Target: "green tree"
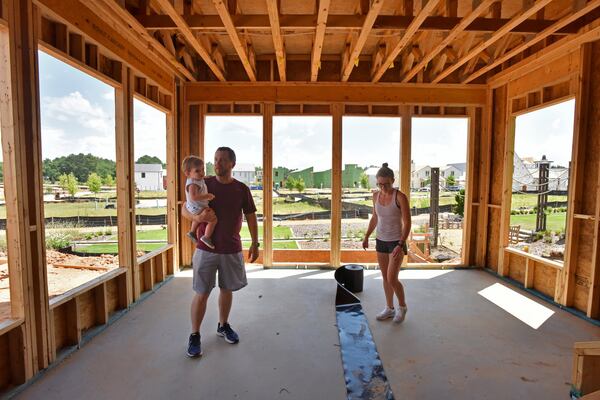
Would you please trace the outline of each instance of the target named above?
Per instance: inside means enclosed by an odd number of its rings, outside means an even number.
[[[205,175],[208,176],[213,176],[215,175],[214,164],[210,162],[207,162],[205,165]]]
[[[301,177],[296,180],[295,179],[295,183],[294,187],[297,191],[301,193],[305,188],[305,183],[303,179]]]
[[[147,155],[143,155],[135,162],[138,164],[161,164],[163,167],[167,164],[163,164],[163,163],[158,157],[154,156]]]
[[[452,210],[454,213],[464,217],[464,207],[465,195],[465,191],[464,189],[460,189],[459,193],[455,195],[455,199],[456,203],[457,204],[453,205]]]
[[[360,178],[360,184],[361,188],[366,189],[370,188],[369,187],[369,180],[368,176],[364,173],[363,173]]]
[[[451,175],[446,178],[446,187],[451,186],[455,186],[456,184],[456,180],[454,176],[452,175]]]
[[[44,177],[53,183],[58,180],[60,175],[72,173],[76,177],[79,182],[85,182],[90,173],[95,172],[101,176],[106,176],[108,173],[114,177],[116,176],[116,165],[115,161],[110,160],[97,157],[91,154],[81,154],[72,154],[62,157],[58,157],[52,160],[48,159],[44,160],[42,165]]]
[[[60,187],[67,191],[70,195],[72,197],[77,193],[78,189],[78,180],[74,174],[72,173],[67,174],[64,174],[59,177],[59,183]]]
[[[91,173],[88,177],[87,181],[87,185],[90,191],[96,195],[100,192],[102,181],[101,177],[99,175],[95,173]],[[97,197],[95,200],[95,208],[97,208]]]
[[[288,177],[285,182],[285,186],[288,190],[292,190],[295,188],[296,184],[296,179],[293,177]]]
[[[108,176],[107,174],[103,180],[103,184],[106,186],[112,187],[115,186],[115,181],[112,175],[108,174]]]

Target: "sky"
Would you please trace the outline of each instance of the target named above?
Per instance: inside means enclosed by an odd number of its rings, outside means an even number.
[[[114,88],[40,51],[39,55],[42,139],[42,158],[53,158],[74,153],[91,153],[97,156],[115,160]],[[330,116],[275,116],[273,123],[273,165],[297,169],[313,166],[317,171],[331,168],[332,120]],[[571,152],[574,100],[563,103],[517,117],[516,127],[515,150],[519,156],[540,158],[543,153],[551,160],[564,165],[570,160]],[[380,117],[343,117],[343,164],[376,165],[386,162],[396,170],[398,165],[400,136],[400,119]],[[442,166],[447,164],[466,161],[468,121],[463,118],[413,118],[412,135],[412,160],[418,165]],[[230,146],[236,151],[239,163],[251,163],[257,166],[262,165],[262,119],[255,116],[208,116],[206,122],[205,158],[210,162],[217,146]],[[166,162],[166,117],[164,113],[135,99],[134,104],[134,151],[136,159],[145,154],[156,156]]]

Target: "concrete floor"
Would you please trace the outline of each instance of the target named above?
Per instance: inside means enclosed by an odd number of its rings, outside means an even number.
[[[202,332],[204,357],[197,360],[188,359],[185,354],[189,329],[188,311],[192,292],[189,272],[175,278],[78,351],[44,375],[21,394],[20,398],[69,399],[187,399],[344,399],[346,392],[339,350],[334,308],[335,286],[331,272],[272,270],[249,272],[249,286],[235,295],[231,322],[242,338],[238,345],[229,345],[215,335],[217,318],[216,291],[212,296]],[[500,281],[483,271],[453,271],[442,274],[425,271],[403,272],[409,308],[407,319],[402,325],[376,321],[374,317],[384,303],[379,274],[371,270],[360,298],[396,399],[567,399],[569,390],[573,341],[600,340],[600,328],[528,295],[530,299],[556,312],[536,330],[476,293]]]

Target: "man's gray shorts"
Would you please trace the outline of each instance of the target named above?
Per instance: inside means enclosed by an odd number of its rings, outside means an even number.
[[[193,290],[198,293],[208,293],[215,287],[216,277],[217,270],[218,272],[219,287],[233,291],[239,290],[247,285],[247,281],[243,256],[242,252],[230,254],[220,254],[208,252],[197,248],[194,253],[192,261],[193,269]]]

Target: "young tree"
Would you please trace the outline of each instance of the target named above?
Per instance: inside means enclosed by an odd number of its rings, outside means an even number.
[[[456,184],[456,180],[454,176],[452,175],[451,175],[446,178],[446,187],[451,186],[455,186]]]
[[[115,182],[113,176],[109,174],[107,174],[103,180],[103,184],[106,186],[112,187],[115,186]]]
[[[459,193],[455,195],[456,204],[455,205],[454,204],[452,209],[454,213],[464,217],[464,207],[465,195],[465,191],[464,189],[460,189]]]
[[[67,174],[62,174],[59,178],[59,184],[61,188],[67,191],[70,195],[72,198],[78,191],[78,181],[74,174],[72,173]]]
[[[303,179],[301,177],[296,180],[294,187],[297,191],[301,193],[305,188],[305,183]]]
[[[364,173],[363,173],[360,178],[360,184],[361,188],[366,189],[370,188],[369,187],[369,180],[368,176]]]
[[[102,183],[102,180],[99,175],[95,173],[91,173],[88,177],[87,181],[87,185],[90,191],[96,195],[97,196],[100,191]],[[97,208],[97,200],[95,197],[95,208]]]
[[[293,177],[288,177],[285,182],[285,186],[288,190],[292,190],[295,188],[296,184],[296,179]]]

